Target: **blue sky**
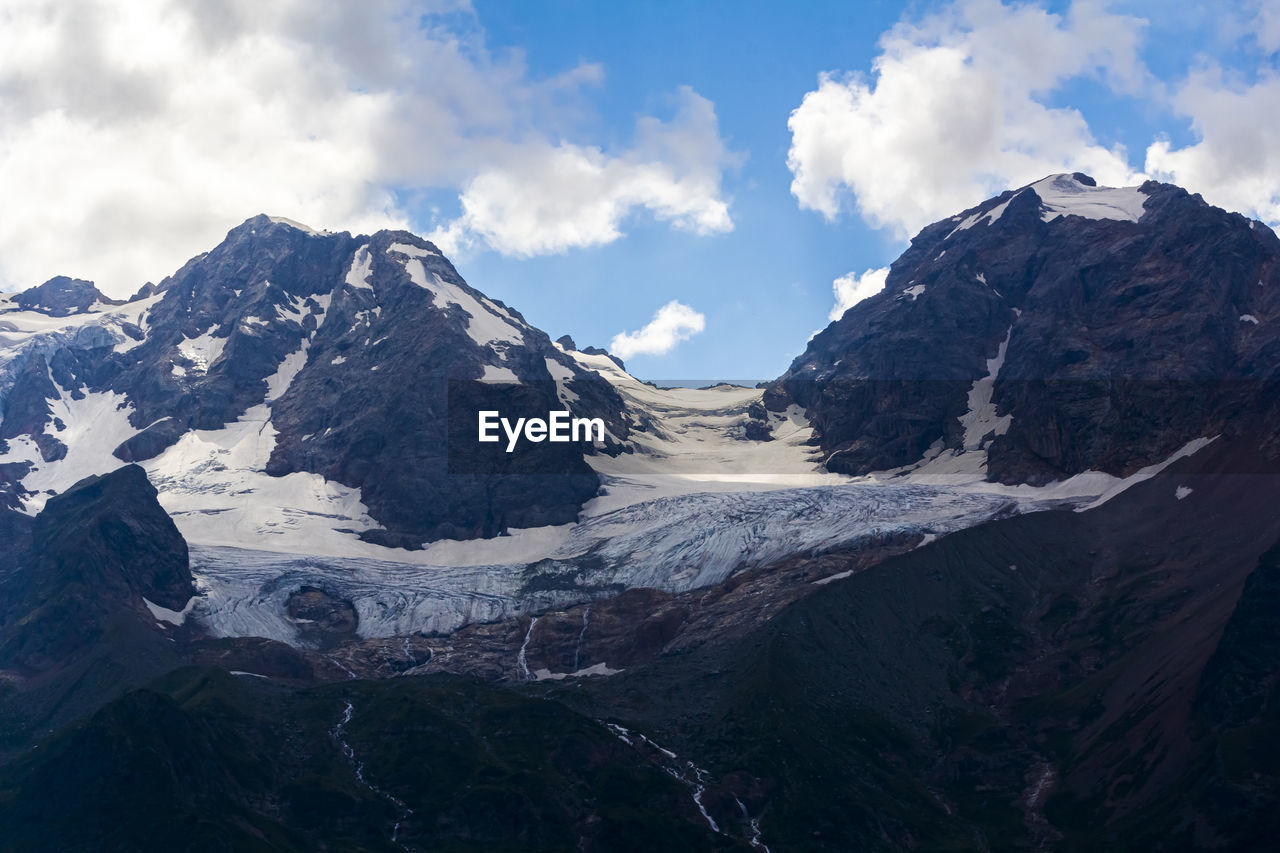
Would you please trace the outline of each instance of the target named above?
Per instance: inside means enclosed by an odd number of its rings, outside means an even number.
[[[246,217],[263,210],[338,231],[403,226],[438,239],[472,285],[513,305],[554,337],[568,332],[582,345],[620,343],[634,374],[659,379],[767,379],[781,372],[838,305],[832,282],[846,276],[841,305],[862,293],[920,226],[1050,172],[1081,169],[1108,183],[1169,179],[1274,225],[1280,218],[1279,0],[1225,4],[1118,2],[667,2],[376,0],[357,6],[333,0],[183,4],[173,0],[0,0],[0,189],[10,201],[0,223],[0,287],[26,287],[60,272],[92,278],[114,295],[171,272]]]
[[[782,371],[832,309],[832,280],[849,272],[888,265],[904,247],[904,240],[849,213],[832,221],[799,208],[790,190],[788,117],[824,71],[870,71],[881,35],[900,20],[919,19],[948,4],[860,3],[664,3],[604,4],[576,1],[521,4],[479,1],[474,7],[492,45],[524,50],[533,73],[549,74],[580,61],[599,62],[606,70],[597,95],[601,130],[606,136],[630,125],[638,112],[661,111],[663,94],[685,84],[715,103],[722,134],[745,158],[725,179],[735,221],[732,233],[703,236],[683,234],[635,216],[626,238],[604,246],[539,258],[509,258],[490,251],[464,257],[464,273],[488,291],[519,306],[532,321],[555,334],[568,329],[580,343],[605,344],[621,328],[633,328],[668,299],[679,299],[707,315],[706,330],[665,354],[633,356],[630,365],[640,375],[671,378],[772,377]],[[1259,54],[1222,31],[1218,5],[1135,3],[1111,7],[1146,19],[1142,58],[1159,80],[1176,81],[1209,57],[1218,57],[1252,79],[1261,65]],[[1146,146],[1161,134],[1180,146],[1195,141],[1191,125],[1147,93],[1117,94],[1095,78],[1081,75],[1044,99],[1046,103],[1082,111],[1099,143],[1125,145],[1138,169]],[[525,294],[562,293],[566,298],[543,301]],[[1043,8],[1064,15],[1070,4],[1050,3]]]
[[[628,227],[628,237],[604,246],[526,260],[481,252],[463,259],[463,274],[495,296],[514,302],[531,321],[555,335],[567,330],[579,343],[606,346],[617,331],[642,327],[658,307],[675,298],[706,315],[707,329],[664,355],[635,355],[628,364],[640,375],[664,378],[772,378],[784,369],[814,330],[824,325],[832,303],[831,281],[856,266],[880,266],[902,250],[899,241],[850,220],[828,225],[819,215],[799,211],[789,189],[787,118],[822,70],[865,65],[881,32],[896,21],[902,10],[897,3],[811,4],[812,14],[780,3],[661,3],[605,4],[578,2],[523,4],[481,2],[475,7],[493,43],[524,49],[534,73],[549,73],[582,60],[602,63],[606,73],[598,89],[603,132],[626,132],[638,115],[663,110],[662,96],[685,84],[715,103],[722,134],[743,161],[726,176],[726,193],[732,200],[733,232],[702,236],[675,231],[638,213]],[[567,298],[541,302],[538,292],[565,293]]]

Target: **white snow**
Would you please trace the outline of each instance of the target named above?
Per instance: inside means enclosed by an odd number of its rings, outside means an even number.
[[[720,582],[743,568],[766,566],[788,556],[856,545],[886,535],[917,534],[924,541],[1002,514],[1109,497],[1131,482],[1092,471],[1042,489],[985,483],[983,436],[1008,426],[991,408],[991,390],[1009,343],[1007,334],[983,379],[975,381],[963,421],[964,448],[951,453],[938,444],[919,465],[856,479],[827,472],[802,410],[769,414],[774,441],[744,441],[749,408],[761,400],[762,390],[732,386],[664,389],[641,383],[606,357],[565,352],[582,371],[593,371],[613,384],[632,412],[642,413],[650,425],[627,436],[634,453],[587,457],[602,478],[603,493],[586,505],[575,524],[524,530],[487,541],[438,541],[419,551],[384,548],[361,541],[355,531],[375,528],[358,492],[307,473],[270,478],[264,469],[277,440],[270,410],[307,362],[311,340],[303,339],[269,379],[263,401],[221,429],[192,431],[145,466],[163,504],[189,542],[200,592],[182,611],[150,611],[167,624],[187,613],[222,636],[264,636],[298,644],[297,626],[284,614],[288,596],[302,586],[321,584],[355,603],[362,637],[404,636],[415,631],[452,631],[468,623],[514,617],[584,603],[627,586],[680,592]],[[46,465],[30,438],[14,438],[1,462],[20,461],[35,465],[23,485],[36,494],[25,508],[31,513],[43,506],[45,488],[60,491],[90,473],[104,473],[122,465],[111,452],[135,432],[121,396],[96,392],[76,402],[64,391],[52,406],[68,429],[59,435],[72,449],[66,460]],[[420,259],[431,253],[411,247],[407,268],[438,304],[463,306],[474,340],[500,345],[521,340],[523,325],[504,309],[428,275]],[[70,324],[0,312],[0,366],[11,348],[26,346],[33,335],[79,334],[116,313]],[[221,350],[211,330],[180,345],[187,357],[208,369]],[[284,311],[299,317],[319,311],[326,320],[329,294],[290,301]],[[551,357],[544,365],[558,384],[572,380],[577,372]],[[515,379],[498,354],[486,378]],[[599,665],[553,676],[608,675],[614,670]],[[530,585],[531,570],[556,582]],[[146,307],[135,306],[118,316],[140,318]],[[115,334],[99,328],[90,332],[114,342]]]
[[[1239,317],[1239,320],[1242,322],[1249,323],[1257,325],[1259,322],[1256,316],[1249,314],[1244,314]]]
[[[948,239],[955,234],[968,229],[984,221],[991,224],[997,221],[1003,216],[1008,205],[1014,196],[988,211],[975,213],[966,218],[943,239]]]
[[[23,511],[32,515],[42,509],[48,497],[47,491],[62,492],[82,479],[111,472],[126,464],[112,454],[122,442],[140,432],[128,422],[132,409],[124,396],[114,392],[90,392],[77,400],[55,383],[60,397],[49,402],[52,418],[44,432],[56,437],[69,447],[64,459],[49,463],[44,462],[34,442],[27,435],[9,440],[10,451],[0,457],[0,462],[24,461],[33,463],[35,467],[22,479],[23,487],[34,494],[25,500]],[[53,423],[52,417],[60,419],[66,427],[60,432]]]
[[[272,216],[268,216],[269,220],[275,223],[286,225],[313,236],[322,236],[325,232],[320,232],[309,226],[295,220],[284,217]]]
[[[431,292],[434,306],[444,310],[450,305],[456,305],[469,315],[467,326],[468,335],[479,345],[493,347],[499,354],[509,345],[523,345],[523,333],[516,320],[504,309],[484,297],[477,299],[460,286],[446,281],[433,271],[429,273],[421,260],[412,259],[405,261],[405,268],[416,285]],[[421,250],[416,250],[420,256],[427,254]]]
[[[964,431],[964,451],[975,451],[983,449],[983,438],[989,434],[1002,435],[1007,432],[1012,421],[1011,415],[998,416],[992,399],[995,381],[1004,362],[1012,331],[1010,326],[999,345],[997,355],[987,361],[987,374],[981,379],[975,381],[968,395],[968,410],[961,420]]]
[[[571,369],[555,360],[549,357],[544,359],[545,365],[552,379],[558,382],[571,380],[575,378],[575,374]]]
[[[1138,187],[1114,188],[1089,186],[1081,183],[1069,174],[1059,174],[1049,176],[1030,185],[1042,201],[1042,220],[1050,221],[1061,216],[1073,215],[1091,219],[1105,219],[1137,222],[1141,219],[1148,196],[1141,192]]]
[[[911,297],[912,301],[915,301],[926,289],[926,285],[914,285],[903,290],[902,293]]]
[[[357,289],[374,290],[370,280],[372,272],[372,257],[367,245],[361,245],[353,255],[352,262],[345,279],[346,284]]]
[[[1005,201],[985,212],[976,212],[963,219],[944,239],[982,223],[993,224],[1002,218],[1010,202],[1028,189],[1034,190],[1042,202],[1042,220],[1049,221],[1068,214],[1093,219],[1108,219],[1137,222],[1143,214],[1147,196],[1136,187],[1117,188],[1093,187],[1080,183],[1069,172],[1049,176],[1016,191]]]
[[[363,546],[351,533],[338,533],[334,528],[361,530],[376,527],[362,502],[359,491],[326,480],[318,474],[294,473],[279,478],[266,475],[265,466],[275,445],[276,431],[270,420],[270,404],[285,392],[306,361],[307,341],[298,350],[284,359],[276,373],[267,379],[268,389],[264,402],[247,410],[237,421],[217,430],[193,430],[183,435],[176,444],[143,465],[160,494],[159,500],[189,543],[233,545],[308,553],[313,551],[360,554]]]
[[[506,367],[500,367],[492,365],[486,365],[483,373],[481,377],[481,381],[507,382],[518,382],[519,380],[516,374],[510,369]]]
[[[939,447],[927,465],[855,479],[825,472],[801,410],[772,415],[773,442],[742,440],[748,408],[761,399],[759,388],[662,389],[638,382],[606,357],[569,353],[579,366],[607,377],[632,409],[651,417],[652,428],[630,433],[635,453],[588,458],[604,479],[604,493],[587,504],[576,524],[526,530],[489,540],[433,543],[419,552],[384,548],[361,541],[354,532],[375,527],[357,492],[306,473],[269,478],[264,469],[276,439],[270,409],[305,363],[310,342],[304,340],[270,379],[264,401],[221,430],[191,432],[145,466],[165,507],[190,543],[200,594],[188,607],[192,616],[221,636],[263,636],[297,644],[297,627],[284,614],[289,595],[304,585],[321,584],[355,603],[362,637],[404,636],[415,631],[452,631],[464,625],[585,603],[622,587],[642,586],[678,592],[721,582],[739,569],[768,565],[790,555],[844,547],[898,531],[932,537],[1011,511],[1034,511],[1070,499],[1108,497],[1126,482],[1093,472],[1041,489],[983,483],[984,451],[963,452],[947,460]],[[64,396],[54,406],[75,434],[69,459],[46,467],[29,439],[14,439],[4,461],[31,460],[40,469],[29,474],[26,487],[63,489],[84,475],[120,467],[110,451],[135,432],[117,395],[96,394],[75,402]],[[989,411],[989,387],[976,381],[965,426],[966,448],[1000,421]],[[529,565],[544,561],[535,571],[578,580],[530,588]],[[554,359],[546,365],[558,380],[573,373]],[[988,381],[998,375],[1004,346],[988,364]]]
[[[568,673],[554,673],[546,668],[539,668],[533,672],[533,679],[538,681],[549,680],[563,680],[569,678],[575,678],[599,676],[611,676],[624,671],[623,669],[613,669],[603,662]]]
[[[287,293],[285,295],[288,300],[288,304],[276,306],[277,316],[283,319],[291,319],[299,322],[305,317],[308,312],[303,310],[305,306],[305,300],[301,297]]]
[[[1004,435],[1012,423],[1012,415],[998,415],[992,400],[995,382],[1005,359],[1012,330],[1011,325],[1000,343],[996,355],[987,361],[987,373],[973,383],[969,391],[967,412],[959,418],[963,433],[963,446],[959,449],[947,449],[940,437],[918,462],[898,469],[870,474],[872,478],[891,481],[904,480],[914,483],[988,489],[991,484],[985,484],[987,461],[987,445],[984,439],[989,435]]]
[[[147,298],[118,306],[112,306],[96,303],[91,311],[66,317],[51,317],[39,312],[15,310],[10,296],[0,301],[0,366],[29,348],[41,350],[55,343],[93,337],[95,346],[111,345],[118,352],[125,352],[142,342],[126,336],[122,328],[126,323],[142,327],[144,314],[162,298],[161,293]]]
[[[144,603],[157,621],[177,626],[184,624],[186,618],[196,603],[196,596],[191,596],[181,611],[175,611],[156,604],[143,597]]]
[[[292,383],[296,376],[306,364],[309,347],[309,341],[303,341],[299,349],[285,357],[275,374],[267,378],[268,390],[264,402],[269,404],[280,398]]]
[[[196,338],[185,338],[178,346],[179,352],[184,358],[193,363],[192,371],[201,374],[206,373],[208,369],[220,356],[228,339],[224,337],[215,337],[210,329]]]
[[[1132,486],[1150,479],[1178,460],[1192,455],[1216,440],[1217,436],[1197,438],[1189,442],[1163,461],[1146,467],[1123,479],[1113,478],[1115,484],[1102,493],[1097,499],[1084,506],[1078,507],[1076,511],[1084,511],[1101,505]]]
[[[1176,499],[1180,501],[1191,495],[1194,489],[1183,485],[1176,487],[1175,494]]]
[[[687,494],[644,501],[555,530],[540,552],[513,536],[474,543],[438,543],[423,551],[398,551],[356,542],[370,556],[318,556],[296,540],[293,553],[267,553],[259,535],[254,550],[192,545],[192,564],[203,591],[195,616],[219,635],[267,637],[297,643],[296,627],[283,615],[289,595],[304,585],[318,585],[353,602],[359,617],[359,633],[367,637],[403,636],[418,631],[450,632],[473,621],[490,621],[584,603],[622,588],[649,587],[677,593],[721,582],[737,570],[768,565],[786,556],[844,547],[897,532],[935,531],[943,533],[969,526],[1007,511],[1014,502],[1002,494],[871,482],[846,486]],[[450,548],[463,552],[474,544],[470,562],[479,554],[498,557],[507,539],[524,548],[523,559],[476,565],[447,566]],[[530,589],[530,564],[534,556],[548,558],[536,572],[567,581]],[[334,538],[316,537],[315,545],[335,547]]]
[[[575,378],[574,371],[552,358],[546,357],[544,361],[549,374],[556,383],[558,396],[561,402],[572,411],[573,404],[579,401],[579,395],[568,387],[567,383]]]
[[[850,482],[850,478],[824,471],[819,450],[807,442],[813,433],[801,410],[795,409],[774,417],[773,442],[746,441],[742,437],[750,405],[761,400],[761,389],[722,385],[707,389],[674,388],[662,389],[637,381],[606,356],[571,352],[570,356],[585,370],[594,370],[610,382],[632,410],[646,412],[654,422],[654,428],[646,432],[633,431],[628,439],[637,452],[611,457],[600,454],[587,460],[603,478],[606,493],[584,507],[584,514],[589,517],[655,498],[703,492],[742,492]]]
[[[406,255],[411,258],[424,258],[432,256],[439,256],[440,253],[408,244],[400,243],[394,243],[388,246],[387,251]]]

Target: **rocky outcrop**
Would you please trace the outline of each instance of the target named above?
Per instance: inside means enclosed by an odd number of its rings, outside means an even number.
[[[795,403],[807,409],[831,470],[856,474],[914,464],[931,448],[986,448],[989,479],[1008,483],[1044,483],[1092,468],[1122,475],[1164,458],[1193,438],[1221,433],[1243,416],[1271,417],[1280,353],[1280,239],[1262,224],[1218,209],[1174,186],[1152,182],[1125,191],[1100,188],[1080,174],[1055,176],[1007,193],[923,230],[891,268],[884,291],[856,305],[819,335],[765,395],[775,412]],[[995,369],[991,392],[995,418],[966,427],[974,385]]]
[[[36,670],[62,664],[96,641],[116,616],[133,611],[144,615],[147,601],[172,611],[181,611],[195,591],[189,567],[187,545],[156,499],[157,494],[141,468],[129,465],[105,476],[89,478],[50,500],[30,526],[30,544],[19,566],[2,580],[3,622],[0,631],[0,667]]]

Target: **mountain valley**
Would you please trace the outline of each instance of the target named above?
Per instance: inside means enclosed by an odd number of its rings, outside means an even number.
[[[124,302],[65,276],[0,300],[0,588],[0,822],[13,849],[94,849],[101,838],[123,849],[445,849],[1254,849],[1276,835],[1280,658],[1275,653],[1280,481],[1280,240],[1269,228],[1165,183],[1113,190],[1078,172],[1046,177],[925,228],[890,269],[886,285],[812,338],[784,375],[755,387],[665,388],[638,380],[607,352],[550,336],[464,281],[435,245],[408,232],[331,233],[260,215],[233,229],[221,244]],[[485,449],[475,441],[476,410],[600,417],[604,441]]]

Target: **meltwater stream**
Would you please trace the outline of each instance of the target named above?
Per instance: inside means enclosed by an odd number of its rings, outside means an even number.
[[[350,722],[354,713],[354,705],[347,700],[340,720],[331,731],[331,735],[339,745],[348,762],[351,766],[358,781],[363,787],[395,806],[400,813],[392,828],[391,841],[408,850],[409,848],[398,841],[398,835],[401,825],[413,814],[413,810],[395,796],[379,788],[368,780],[364,772],[364,763],[356,758],[354,749],[345,738],[345,728]]]

